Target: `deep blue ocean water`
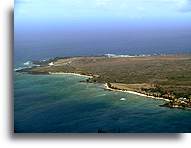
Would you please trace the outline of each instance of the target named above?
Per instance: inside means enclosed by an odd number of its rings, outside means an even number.
[[[119,132],[123,133],[128,132],[161,132],[191,132],[191,111],[178,109],[172,109],[158,106],[165,102],[161,100],[157,100],[132,94],[105,90],[103,84],[92,84],[83,82],[79,82],[87,78],[77,76],[67,75],[34,75],[15,73],[14,76],[14,126],[15,132],[23,133],[53,133],[51,132],[60,133],[88,133],[107,132],[114,133]],[[125,101],[121,101],[120,98],[125,98]]]
[[[191,28],[189,24],[177,27],[176,27],[175,23],[173,26],[164,25],[166,26],[142,26],[130,25],[127,23],[122,23],[117,25],[114,23],[110,23],[107,25],[93,25],[88,24],[84,25],[77,24],[69,25],[70,27],[62,23],[57,26],[48,24],[48,23],[43,26],[37,25],[36,26],[26,22],[21,25],[17,20],[15,20],[14,37],[14,63],[24,62],[30,60],[34,60],[45,59],[58,56],[87,56],[92,55],[115,54],[126,54],[130,55],[151,54],[168,54],[187,53],[191,53],[191,44],[190,40],[191,36]]]
[[[86,78],[75,76],[67,75],[34,75],[14,73],[14,131],[19,133],[26,132],[43,132],[47,133],[54,132],[66,132],[70,133],[85,132],[89,133],[92,132],[153,132],[191,132],[191,111],[178,109],[172,109],[158,106],[165,102],[148,98],[126,93],[109,91],[104,89],[103,85],[99,84],[90,84],[79,82]],[[75,56],[113,54],[127,54],[131,55],[144,54],[162,54],[191,53],[191,30],[189,25],[178,28],[174,27],[160,28],[156,27],[152,28],[148,26],[139,28],[126,26],[111,27],[110,24],[101,29],[95,26],[91,26],[78,27],[78,23],[73,26],[67,28],[64,24],[60,24],[61,28],[54,26],[34,26],[29,23],[24,23],[20,26],[16,19],[14,33],[14,68],[23,67],[24,62],[32,60],[41,60],[59,56]],[[125,101],[121,101],[120,98],[125,98]]]

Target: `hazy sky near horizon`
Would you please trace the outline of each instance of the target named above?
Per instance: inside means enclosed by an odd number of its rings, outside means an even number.
[[[16,56],[19,55],[29,56],[34,55],[38,56],[47,55],[69,55],[78,54],[85,55],[83,54],[124,53],[130,54],[141,53],[166,53],[191,52],[191,0],[15,0],[14,19],[14,41]]]

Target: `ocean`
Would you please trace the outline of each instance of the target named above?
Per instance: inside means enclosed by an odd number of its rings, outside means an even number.
[[[117,92],[105,90],[103,84],[93,84],[81,82],[85,77],[69,75],[35,75],[23,74],[14,72],[14,129],[16,133],[105,133],[168,133],[191,132],[191,111],[179,109],[172,109],[164,107],[159,107],[164,101],[122,92]],[[190,31],[190,27],[180,28],[167,28],[160,29],[156,28],[148,29],[150,27],[138,29],[137,28],[123,29],[118,28],[112,29],[105,28],[101,30],[92,26],[93,30],[83,27],[79,30],[72,28],[60,28],[32,27],[31,28],[26,25],[22,27],[17,27],[17,21],[15,26],[14,55],[14,68],[24,67],[23,62],[35,60],[41,60],[59,56],[81,56],[111,54],[126,54],[130,55],[145,54],[164,54],[191,53]]]
[[[191,110],[173,109],[158,106],[165,102],[162,100],[158,100],[124,92],[110,91],[105,89],[103,84],[95,84],[83,82],[81,81],[86,79],[85,77],[70,75],[32,75],[28,74],[14,73],[14,131],[17,133],[154,133],[172,133],[191,132]]]
[[[43,26],[37,25],[32,25],[26,22],[21,25],[15,19],[14,38],[14,60],[15,64],[25,62],[31,60],[39,60],[46,59],[54,57],[71,56],[84,56],[110,54],[132,55],[151,54],[172,54],[191,53],[191,44],[190,40],[191,36],[191,29],[190,25],[185,25],[177,27],[175,26],[144,26],[128,25],[128,23],[123,23],[116,25],[113,22],[112,24],[116,26],[111,26],[111,24],[105,25],[84,25],[74,24],[69,27],[64,23],[61,23],[57,26],[48,24],[48,23]]]

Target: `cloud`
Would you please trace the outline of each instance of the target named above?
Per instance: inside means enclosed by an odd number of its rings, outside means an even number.
[[[28,3],[32,1],[30,0],[15,0],[15,2],[16,4],[21,3]]]
[[[107,6],[111,4],[112,2],[112,0],[96,0],[95,4],[98,6]]]
[[[186,12],[190,12],[191,10],[191,0],[186,0],[185,3],[181,9],[181,11]]]
[[[17,7],[15,10],[17,10],[16,16],[23,17],[32,17],[36,18],[47,17],[47,18],[51,17],[67,19],[74,18],[74,19],[83,18],[109,18],[132,19],[136,19],[167,18],[173,18],[173,19],[178,17],[183,18],[190,18],[188,14],[190,14],[191,10],[191,0],[155,0],[157,1],[151,0],[15,0]]]

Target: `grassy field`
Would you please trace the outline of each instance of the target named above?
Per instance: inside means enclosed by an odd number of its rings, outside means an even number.
[[[170,55],[166,56],[159,56],[137,57],[113,57],[111,58],[103,56],[97,57],[81,57],[61,58],[57,58],[49,61],[49,62],[53,61],[54,65],[49,66],[47,61],[46,63],[41,62],[40,67],[35,67],[28,69],[21,70],[20,72],[26,72],[34,74],[46,74],[50,72],[72,72],[82,74],[91,75],[94,77],[88,80],[88,82],[105,83],[111,84],[115,87],[119,86],[123,86],[122,88],[133,90],[139,92],[158,96],[159,94],[163,97],[189,97],[191,94],[191,55]],[[39,60],[35,62],[39,64]]]

